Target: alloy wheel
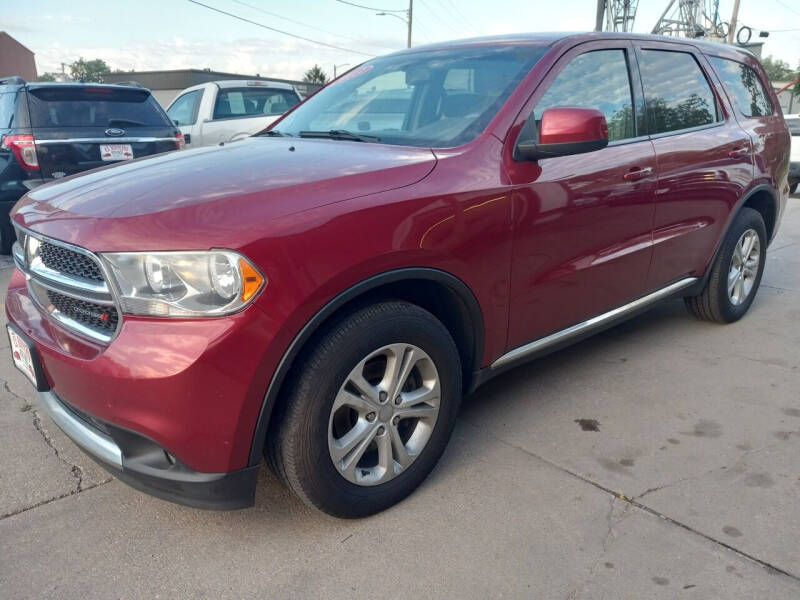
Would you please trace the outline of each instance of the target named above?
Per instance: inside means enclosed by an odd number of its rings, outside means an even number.
[[[430,439],[439,413],[440,399],[440,379],[432,359],[420,348],[411,344],[399,343],[385,346],[369,354],[352,369],[336,396],[330,414],[328,432],[328,445],[330,457],[338,472],[351,483],[364,486],[381,484],[391,480],[406,470],[422,452]]]
[[[745,230],[735,245],[729,270],[727,282],[728,295],[732,304],[737,306],[743,303],[749,296],[754,286],[758,274],[761,257],[760,239],[757,232],[753,228]]]

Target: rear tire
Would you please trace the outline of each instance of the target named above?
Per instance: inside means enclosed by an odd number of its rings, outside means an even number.
[[[765,225],[761,214],[752,208],[744,207],[739,212],[725,237],[705,287],[699,295],[685,298],[686,307],[696,318],[721,323],[735,322],[745,314],[755,298],[763,272],[766,258],[767,237]]]
[[[402,500],[420,485],[440,458],[451,435],[460,406],[462,377],[458,349],[446,328],[432,314],[415,305],[399,301],[386,301],[354,311],[331,325],[298,364],[287,386],[277,427],[272,427],[265,449],[269,466],[307,505],[337,517],[356,518],[378,513]]]

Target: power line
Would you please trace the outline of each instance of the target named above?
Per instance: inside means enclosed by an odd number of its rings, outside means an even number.
[[[373,57],[374,55],[359,51],[350,49],[305,37],[262,24],[226,11],[216,8],[195,0],[187,0],[189,2],[216,12],[259,27],[297,39],[338,50],[370,57]]]
[[[447,4],[452,7],[452,12],[470,29],[478,34],[482,33],[477,28],[473,26],[472,22],[468,20],[453,0],[446,0]]]
[[[274,17],[295,24],[344,39],[349,41],[353,41],[352,39],[337,33],[316,27],[315,26],[298,21],[261,8],[245,2],[241,0],[231,0],[231,1],[251,9]]]
[[[437,7],[436,11],[433,10],[432,6],[427,3],[420,0],[420,3],[427,8],[430,13],[435,16],[436,19],[457,35],[461,35],[461,32],[457,30],[449,23],[447,19],[442,19],[438,12],[438,8],[441,8],[441,6]]]
[[[404,13],[409,11],[403,9],[390,9],[376,8],[362,5],[354,3],[344,0],[334,0],[340,3],[356,7],[373,11],[382,12],[389,12]]]
[[[778,4],[782,5],[785,8],[798,15],[800,15],[800,12],[799,12],[793,8],[786,4],[781,0],[775,0]]]

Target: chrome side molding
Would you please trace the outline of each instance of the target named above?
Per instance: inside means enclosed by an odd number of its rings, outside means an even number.
[[[536,353],[602,326],[615,319],[667,297],[689,286],[699,280],[695,277],[689,277],[676,282],[622,306],[552,334],[511,350],[494,361],[491,365],[492,369],[504,366],[528,355]]]

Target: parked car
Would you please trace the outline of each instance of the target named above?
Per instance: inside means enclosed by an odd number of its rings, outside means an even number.
[[[183,146],[182,134],[171,123],[148,89],[121,85],[42,83],[27,83],[19,77],[0,79],[0,253],[9,254],[14,239],[8,213],[22,195],[41,184],[112,163],[174,150]]]
[[[800,114],[795,114],[791,115],[786,115],[785,119],[791,135],[791,152],[790,161],[789,180],[790,190],[792,194],[796,193],[798,189],[798,184],[800,184]]]
[[[167,113],[175,125],[179,126],[189,147],[206,146],[240,140],[265,129],[283,114],[301,101],[300,95],[291,85],[275,82],[240,80],[228,80],[201,84],[186,89],[168,106]]]
[[[320,90],[265,133],[239,143],[172,154],[99,171],[29,192],[12,214],[19,237],[6,305],[14,362],[32,380],[53,420],[80,446],[125,482],[168,500],[206,508],[236,508],[252,504],[261,457],[305,503],[339,517],[359,517],[385,509],[411,493],[435,466],[453,430],[462,396],[501,372],[615,324],[661,301],[682,297],[695,317],[720,323],[734,322],[748,311],[759,287],[768,245],[774,239],[787,198],[788,131],[761,65],[747,50],[686,39],[598,33],[509,36],[433,45],[372,59]],[[391,108],[371,106],[391,98]]]

